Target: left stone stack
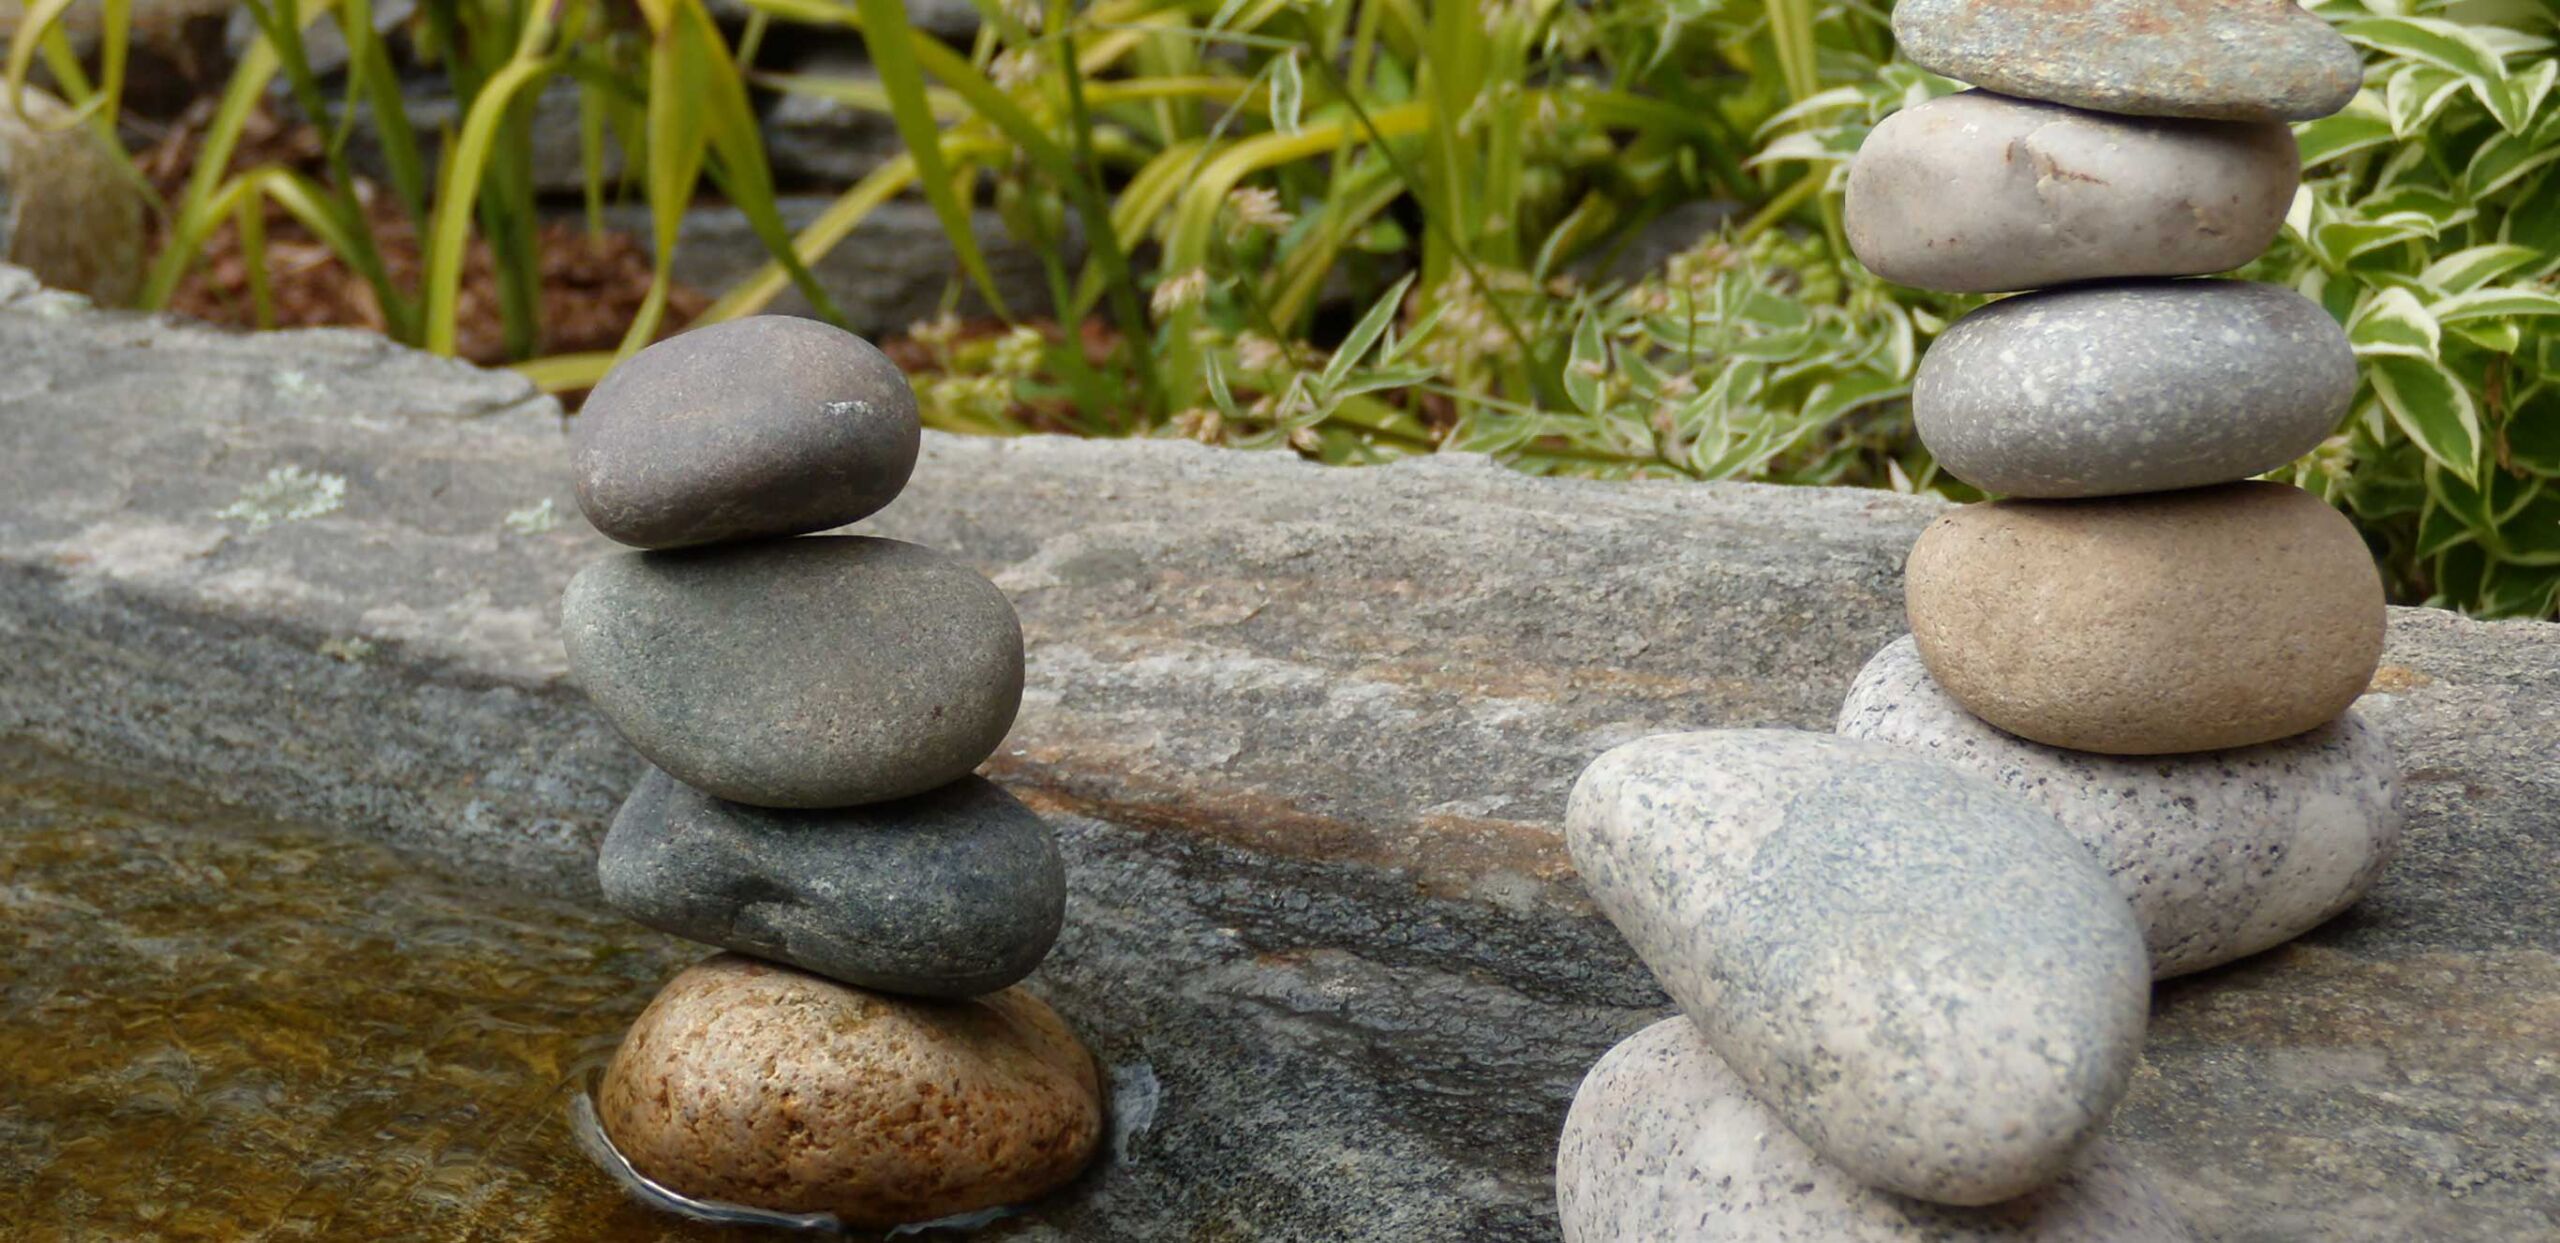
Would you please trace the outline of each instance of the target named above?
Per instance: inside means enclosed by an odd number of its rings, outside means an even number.
[[[1072,1179],[1095,1151],[1103,1115],[1095,1062],[1051,1009],[1016,986],[1047,955],[1063,924],[1065,878],[1054,837],[1038,816],[972,771],[1001,745],[1019,707],[1025,663],[1021,626],[1003,593],[960,561],[916,545],[868,536],[810,535],[868,517],[899,495],[917,462],[921,432],[913,393],[892,362],[863,340],[813,320],[763,316],[696,330],[639,352],[600,383],[574,425],[576,488],[584,514],[605,535],[636,548],[587,565],[565,593],[562,627],[573,673],[608,720],[653,765],[614,819],[598,867],[606,901],[641,924],[731,950],[680,973],[644,1011],[608,1068],[598,1097],[603,1128],[638,1172],[688,1197],[835,1215],[847,1226],[882,1228],[986,1210],[1038,1196]]]

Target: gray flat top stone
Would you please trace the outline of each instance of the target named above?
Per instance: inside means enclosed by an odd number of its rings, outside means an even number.
[[[1015,599],[1030,644],[1029,694],[991,775],[1053,818],[1067,861],[1071,899],[1061,947],[1032,979],[1116,1066],[1143,1059],[1162,1092],[1140,1152],[1023,1237],[1552,1240],[1554,1144],[1574,1085],[1609,1046],[1667,1013],[1667,1003],[1566,870],[1559,825],[1573,775],[1608,746],[1651,732],[1729,726],[1827,727],[1859,665],[1901,631],[1900,557],[1940,504],[1874,492],[1536,481],[1466,458],[1351,472],[1182,444],[928,438],[909,493],[860,529],[943,547],[986,571]],[[554,612],[568,573],[606,544],[576,521],[557,411],[520,382],[338,332],[248,336],[87,311],[0,273],[0,704],[0,735],[189,784],[218,797],[388,841],[477,877],[592,899],[593,846],[640,766],[567,683]],[[2395,610],[2384,668],[2360,708],[2404,758],[2407,846],[2368,901],[2294,945],[2159,988],[2144,1064],[2110,1133],[2207,1239],[2526,1239],[2560,1220],[2560,1058],[2560,627]]]

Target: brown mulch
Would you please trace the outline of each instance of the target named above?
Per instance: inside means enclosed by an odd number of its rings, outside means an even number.
[[[625,232],[590,233],[580,225],[558,222],[543,225],[538,236],[541,354],[614,349],[645,299],[654,264],[647,244]],[[372,285],[278,206],[267,202],[263,215],[267,237],[267,273],[276,327],[349,326],[385,331],[388,326]],[[169,308],[199,318],[247,327],[257,323],[246,257],[235,225],[226,223],[210,238],[194,268],[176,289]],[[479,364],[507,363],[499,295],[487,246],[475,239],[466,257],[458,303],[457,350]],[[233,170],[281,164],[325,182],[327,172],[322,135],[310,124],[286,121],[264,106],[250,120],[232,159]],[[415,226],[390,189],[359,178],[356,190],[392,284],[414,296],[423,275],[422,251]],[[182,193],[216,100],[200,100],[138,161],[168,202]],[[661,335],[680,329],[710,303],[707,295],[680,285],[671,288]],[[168,222],[162,219],[152,252],[166,245]]]

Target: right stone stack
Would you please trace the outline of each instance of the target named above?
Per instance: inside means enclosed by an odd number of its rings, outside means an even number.
[[[1858,257],[1884,278],[1940,291],[2012,293],[1956,321],[1920,363],[1911,400],[1919,433],[1946,472],[2005,499],[1960,508],[1929,527],[1910,554],[1905,588],[1912,635],[1880,652],[1853,686],[1837,731],[1914,748],[1988,776],[2056,813],[2099,857],[2143,922],[2156,978],[2197,970],[2278,944],[2339,912],[2370,888],[2399,838],[2393,762],[2379,735],[2350,710],[2379,664],[2386,611],[2369,550],[2343,516],[2300,488],[2253,479],[2316,448],[2349,410],[2358,378],[2345,332],[2316,302],[2280,286],[2206,277],[2249,263],[2273,242],[2300,181],[2291,123],[2335,113],[2360,89],[2360,58],[2322,19],[2279,0],[1901,0],[1892,21],[1904,54],[1923,67],[1982,87],[1905,110],[1875,128],[1849,168],[1846,230]]]

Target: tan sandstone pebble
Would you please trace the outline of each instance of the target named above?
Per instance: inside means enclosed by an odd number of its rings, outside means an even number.
[[[1047,1005],[1017,988],[966,1001],[933,1001],[869,993],[775,964],[724,953],[695,965],[670,981],[635,1023],[609,1066],[599,1093],[600,1121],[617,1148],[641,1174],[685,1195],[787,1211],[833,1213],[850,1227],[881,1228],[1030,1200],[1071,1181],[1096,1150],[1104,1116],[1094,1060]]]
[[[2367,549],[2346,519],[2307,492],[2283,484],[2249,481],[2196,490],[2081,501],[2004,501],[1964,507],[1933,522],[1911,551],[1906,576],[1906,610],[1924,662],[1936,681],[1969,711],[2001,729],[2047,745],[2112,754],[2162,754],[2253,745],[2305,732],[2342,714],[2365,688],[2379,664],[2386,616],[2380,580]]]

